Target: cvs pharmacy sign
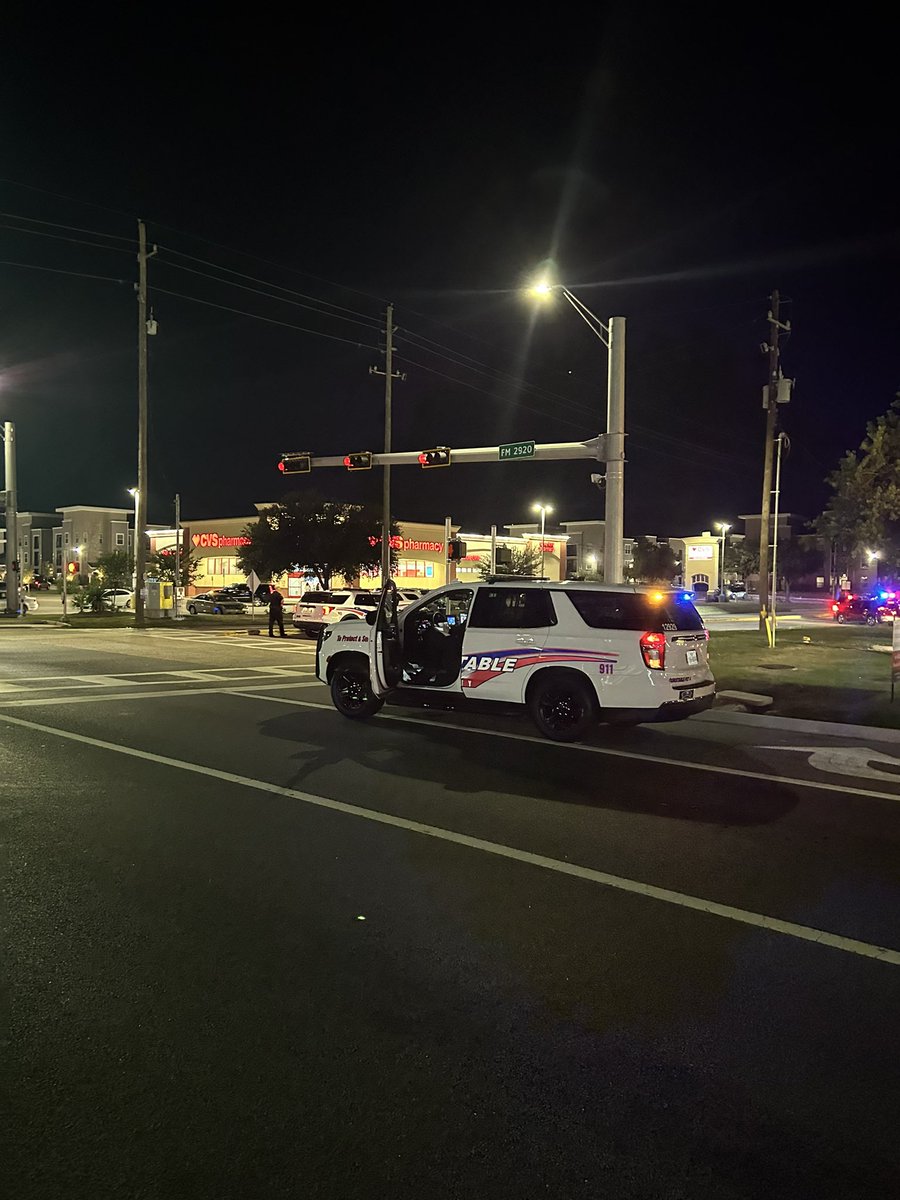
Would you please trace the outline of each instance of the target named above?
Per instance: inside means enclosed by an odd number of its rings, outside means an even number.
[[[232,536],[222,535],[216,532],[193,534],[191,540],[195,548],[230,548],[247,546],[251,544],[251,538],[244,536]]]

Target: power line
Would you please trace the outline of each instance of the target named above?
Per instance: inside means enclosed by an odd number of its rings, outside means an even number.
[[[161,245],[160,249],[206,266],[210,266],[218,270],[255,283],[259,283],[294,296],[333,308],[340,312],[348,313],[353,316],[360,317],[372,322],[374,326],[378,328],[378,323],[366,314],[345,307],[326,300],[293,290],[267,280],[261,279],[186,253]],[[177,264],[168,263],[177,269],[190,270]]]
[[[482,387],[452,377],[443,372],[407,358],[404,355],[404,360],[407,364],[448,380],[452,383],[477,391],[497,401],[497,397],[493,393]],[[521,401],[516,401],[517,406],[542,417],[548,418],[584,432],[587,423],[577,425],[566,418],[533,407]]]
[[[479,365],[485,369],[463,362],[445,353],[412,343],[413,348],[446,360],[454,365],[484,376],[498,383],[512,383],[520,386],[527,391],[551,400],[555,403],[560,402],[569,406],[573,409],[594,417],[593,411],[575,401],[530,383],[525,380],[484,364]],[[398,336],[397,341],[402,343],[404,338]],[[469,360],[474,363],[479,360]]]
[[[135,239],[121,235],[112,234],[90,229],[52,222],[18,214],[0,211],[0,216],[11,219],[27,221],[31,223],[43,225],[54,228],[63,229],[73,232],[77,232],[124,241],[136,245]]]
[[[7,260],[0,260],[0,265],[24,268],[82,278],[112,282],[119,284],[133,283],[133,280],[125,280],[107,276],[67,270]]]
[[[290,323],[201,299],[151,285],[150,291],[154,294],[158,293],[239,315],[245,316],[278,326],[306,333],[330,340],[352,345],[366,350],[377,350],[378,347],[309,328],[297,326]]]
[[[70,238],[63,235],[51,233],[41,230],[22,228],[2,222],[0,222],[0,228],[6,228],[21,233],[64,241],[73,244],[85,245],[109,251],[131,254],[134,252],[123,247],[106,245],[102,243],[91,242],[83,239]]]
[[[315,312],[328,317],[363,326],[374,331],[378,327],[372,322],[346,316],[281,296],[277,296],[262,290],[230,280],[187,266],[158,259],[158,264],[189,273],[232,287],[259,295],[271,300]],[[271,284],[267,286],[278,287],[278,285]]]

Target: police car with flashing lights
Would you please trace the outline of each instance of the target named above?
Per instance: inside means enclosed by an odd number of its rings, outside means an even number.
[[[630,722],[683,718],[713,705],[716,687],[708,663],[708,633],[688,594],[647,587],[495,577],[475,584],[450,583],[402,609],[393,583],[382,590],[376,611],[359,620],[321,628],[316,655],[316,677],[329,685],[334,706],[348,718],[367,718],[378,712],[386,699],[461,708],[478,700],[525,707],[544,736],[559,741],[575,741],[602,719]]]

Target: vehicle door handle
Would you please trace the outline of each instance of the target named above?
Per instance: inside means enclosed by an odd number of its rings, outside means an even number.
[[[530,645],[534,644],[534,637],[527,635],[523,635],[519,634],[516,638],[517,643],[525,645]]]

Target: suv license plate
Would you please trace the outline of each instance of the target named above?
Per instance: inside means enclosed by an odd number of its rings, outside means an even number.
[[[686,655],[687,666],[698,666],[698,652],[695,650],[687,650]]]
[[[679,697],[679,701],[686,701],[694,699],[694,688],[689,689],[684,689],[680,692]]]

